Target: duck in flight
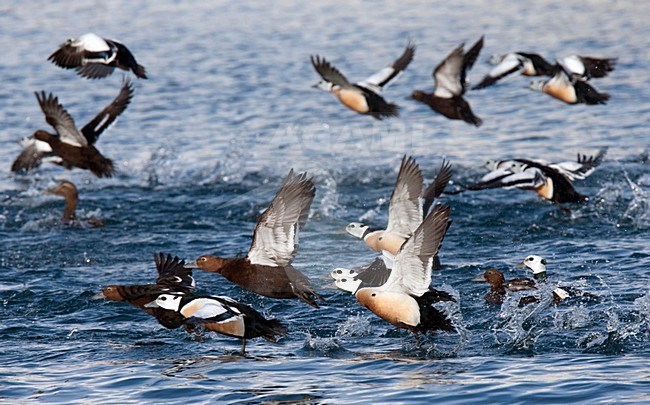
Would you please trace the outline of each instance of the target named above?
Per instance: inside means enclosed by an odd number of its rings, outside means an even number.
[[[556,72],[550,79],[544,80],[532,81],[529,86],[530,89],[545,93],[568,104],[584,104],[591,105],[606,104],[610,97],[608,93],[599,92],[592,86],[581,76],[572,74],[564,65],[558,62]]]
[[[153,307],[147,307],[146,305],[157,298],[160,294],[167,293],[190,295],[195,290],[195,283],[191,269],[185,268],[185,261],[170,255],[165,256],[163,253],[153,254],[158,276],[154,283],[139,285],[110,285],[105,287],[99,293],[91,298],[96,299],[105,299],[117,302],[126,302],[141,309],[146,313],[156,318],[159,323],[166,328],[173,329],[183,326],[185,321],[182,315],[169,310]]]
[[[415,100],[426,104],[435,111],[452,120],[462,120],[477,127],[482,124],[482,120],[473,113],[468,102],[463,97],[467,89],[466,73],[473,66],[483,46],[484,37],[481,37],[466,54],[464,50],[464,44],[458,45],[433,71],[433,77],[435,85],[433,93],[429,93],[419,90],[414,90],[410,97]]]
[[[399,115],[398,106],[393,103],[388,103],[382,96],[383,89],[401,72],[409,65],[413,58],[416,46],[409,42],[403,54],[390,65],[377,72],[363,81],[356,83],[350,83],[342,73],[325,59],[317,55],[311,57],[312,66],[323,79],[317,83],[313,87],[332,93],[347,107],[358,113],[369,115],[379,120],[388,117],[395,117]]]
[[[450,162],[444,161],[434,181],[423,191],[423,176],[418,164],[413,157],[404,155],[401,163],[400,168],[394,188],[391,194],[388,211],[388,223],[386,229],[375,229],[358,222],[352,222],[346,226],[346,230],[349,234],[362,240],[373,250],[379,252],[386,251],[392,255],[396,254],[404,243],[413,233],[421,223],[428,213],[433,203],[444,191],[452,175],[452,168]],[[437,254],[434,259],[433,269],[440,269],[441,265]]]
[[[268,341],[275,342],[278,338],[286,335],[286,328],[281,322],[275,319],[267,319],[252,307],[238,302],[229,297],[223,296],[194,296],[174,294],[160,294],[155,300],[144,305],[146,309],[170,311],[180,317],[188,332],[194,331],[199,326],[206,330],[213,331],[228,336],[239,338],[242,343],[240,354],[245,355],[246,340],[261,337]]]
[[[437,205],[416,230],[411,238],[406,241],[395,257],[392,270],[387,280],[379,286],[361,286],[354,293],[358,302],[386,321],[399,328],[407,329],[417,335],[439,330],[452,332],[456,329],[444,313],[434,307],[433,304],[442,301],[438,292],[430,287],[432,279],[431,264],[448,226],[450,211],[449,207]]]
[[[88,33],[76,38],[69,38],[59,48],[47,58],[58,66],[65,69],[75,69],[81,77],[92,79],[103,78],[113,73],[114,69],[118,68],[127,71],[131,70],[138,78],[147,79],[145,68],[138,64],[134,56],[125,45],[115,40],[103,38],[93,33]]]
[[[289,299],[298,298],[318,309],[317,299],[326,302],[314,289],[308,278],[291,265],[298,248],[298,235],[307,220],[310,207],[315,195],[315,185],[305,172],[297,175],[291,170],[273,199],[256,224],[252,244],[246,257],[226,258],[209,255],[202,255],[194,262],[187,264],[186,266],[220,274],[230,281],[249,291],[272,298]]]
[[[495,66],[473,89],[481,89],[490,86],[494,84],[503,78],[513,73],[518,72],[522,75],[529,76],[554,76],[557,72],[557,64],[550,63],[537,53],[516,52],[506,54],[493,56],[490,60]],[[571,77],[575,75],[585,80],[592,78],[598,78],[605,77],[609,72],[613,71],[617,60],[616,58],[596,58],[577,55],[573,55],[560,59],[560,64],[564,65]]]
[[[577,192],[572,183],[575,180],[582,180],[591,174],[602,162],[606,153],[606,149],[602,149],[595,157],[578,154],[577,161],[569,161],[558,163],[552,163],[542,160],[517,159],[497,161],[490,161],[486,164],[492,169],[477,182],[464,188],[468,190],[479,190],[499,188],[508,189],[516,188],[536,191],[538,195],[547,200],[557,204],[582,202],[588,200],[588,197]]]
[[[23,140],[24,148],[15,160],[10,169],[14,172],[25,172],[38,167],[44,161],[50,161],[69,169],[76,167],[89,170],[99,177],[111,177],[113,173],[113,164],[111,160],[104,157],[94,146],[100,135],[115,122],[117,118],[128,106],[133,95],[133,87],[129,81],[125,81],[117,97],[79,131],[76,126],[73,119],[67,111],[59,102],[57,97],[44,92],[36,93],[36,97],[48,123],[55,129],[57,135],[41,130],[37,130],[32,137]]]

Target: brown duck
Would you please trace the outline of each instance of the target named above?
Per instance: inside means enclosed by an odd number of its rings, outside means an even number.
[[[291,264],[298,248],[298,233],[307,220],[309,209],[315,194],[315,187],[312,180],[304,173],[295,176],[292,169],[270,204],[256,224],[252,245],[246,257],[232,258],[225,258],[202,254],[195,262],[187,264],[186,267],[218,273],[230,281],[249,291],[272,298],[287,299],[299,298],[311,306],[318,308],[315,298],[325,301],[313,288],[308,278],[295,268]]]
[[[148,314],[155,317],[162,326],[171,329],[183,326],[185,320],[182,315],[165,309],[146,307],[145,305],[153,301],[162,293],[190,294],[195,288],[194,280],[192,276],[192,270],[185,268],[185,262],[177,257],[166,256],[162,253],[153,256],[158,273],[158,277],[154,284],[134,285],[109,285],[92,298],[97,299],[102,298],[119,302],[127,302],[139,308]]]
[[[76,208],[78,204],[78,189],[74,184],[68,181],[63,181],[60,185],[53,189],[47,190],[46,193],[62,196],[66,202],[63,215],[61,219],[64,224],[75,226],[76,225],[80,225],[76,217]],[[92,216],[87,219],[88,226],[94,227],[100,227],[104,226],[104,221],[100,218]]]
[[[482,120],[473,113],[468,102],[462,97],[467,90],[466,75],[467,70],[472,67],[478,56],[483,45],[483,37],[481,37],[468,52],[464,54],[464,44],[460,45],[449,54],[433,71],[433,77],[435,84],[435,89],[433,93],[429,93],[419,90],[413,92],[410,98],[428,105],[432,109],[450,119],[461,120],[478,127],[482,124]]]
[[[133,87],[129,81],[125,81],[117,97],[83,127],[80,131],[88,144],[94,145],[101,134],[113,124],[119,115],[123,113],[128,106],[133,96]],[[74,167],[55,153],[47,142],[38,140],[34,137],[27,137],[20,142],[25,147],[15,160],[10,169],[14,172],[26,172],[39,166],[45,160],[61,165],[69,169]],[[48,104],[46,116],[47,121],[54,126],[64,124],[75,134],[76,129],[74,123],[70,124],[71,119],[62,107]],[[61,142],[75,143],[74,134],[71,139],[64,138],[67,133],[64,129]]]

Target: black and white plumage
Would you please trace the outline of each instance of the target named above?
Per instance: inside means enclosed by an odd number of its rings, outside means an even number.
[[[193,330],[197,325],[205,329],[229,336],[241,339],[242,343],[241,354],[245,354],[246,340],[259,337],[269,341],[275,342],[277,337],[286,336],[286,329],[280,322],[274,319],[267,319],[252,307],[238,302],[229,297],[221,296],[194,296],[167,294],[161,294],[153,301],[144,306],[148,308],[161,308],[178,314],[182,317],[184,325],[187,325],[189,330]]]
[[[323,79],[317,83],[313,87],[332,93],[347,107],[361,114],[366,114],[380,120],[386,117],[394,117],[400,115],[396,104],[386,102],[382,95],[383,89],[401,72],[405,69],[413,59],[415,48],[414,44],[408,43],[402,55],[390,65],[382,69],[361,82],[351,84],[340,71],[323,58],[317,55],[311,57],[311,61],[314,68]]]
[[[517,52],[500,55],[496,55],[491,58],[491,62],[496,66],[472,89],[481,89],[492,85],[504,77],[516,72],[526,76],[554,76],[557,72],[557,65],[549,62],[537,53]],[[559,60],[571,77],[575,75],[585,80],[591,78],[599,78],[605,76],[614,69],[616,62],[616,58],[598,58],[586,57],[578,55],[572,55]]]
[[[51,95],[37,94],[37,98],[46,117],[46,121],[56,129],[62,143],[66,143],[75,147],[80,147],[94,145],[100,135],[114,123],[117,118],[128,106],[133,96],[133,85],[127,80],[123,84],[118,96],[79,131],[77,130],[73,120],[67,111],[58,103],[58,99]],[[55,153],[49,143],[32,137],[22,139],[24,149],[15,160],[10,169],[14,172],[25,172],[38,167],[44,161],[49,161],[63,166],[69,169],[75,166]]]
[[[86,78],[95,79],[103,78],[113,73],[115,67],[127,71],[131,70],[138,78],[147,79],[144,66],[138,64],[135,58],[126,46],[117,41],[100,37],[92,33],[88,33],[76,38],[72,38],[63,43],[58,50],[51,54],[48,59],[58,66],[67,69],[75,69],[79,75]]]
[[[493,162],[488,162],[491,171],[485,175],[476,183],[466,187],[467,190],[478,190],[498,188],[510,189],[515,188],[532,190],[536,192],[542,197],[555,203],[571,203],[585,201],[587,197],[577,192],[571,183],[575,180],[583,180],[588,176],[601,164],[606,153],[606,149],[602,149],[595,157],[578,154],[577,160],[558,163],[552,163],[542,160],[516,159]]]
[[[417,89],[411,94],[411,98],[428,105],[432,109],[450,119],[461,120],[478,127],[482,124],[482,120],[473,113],[468,102],[462,97],[467,89],[466,73],[473,66],[483,46],[483,36],[465,54],[464,49],[464,44],[460,45],[449,54],[433,71],[433,77],[435,84],[434,93],[427,93]]]
[[[530,82],[529,88],[533,90],[542,92],[547,94],[568,104],[577,104],[582,103],[590,105],[606,104],[610,97],[609,94],[599,92],[582,77],[568,71],[564,65],[558,62],[555,74],[550,79]]]

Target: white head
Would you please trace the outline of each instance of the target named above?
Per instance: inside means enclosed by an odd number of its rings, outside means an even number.
[[[368,231],[369,227],[368,226],[358,222],[352,222],[346,226],[346,231],[353,236],[354,236],[360,239],[363,239],[364,234]]]
[[[545,81],[543,80],[534,80],[536,81],[531,81],[528,87],[530,89],[537,91],[543,92],[543,88],[545,84]]]
[[[327,92],[331,92],[332,91],[334,86],[333,83],[328,82],[323,80],[322,80],[317,83],[311,86],[314,88],[317,88]]]
[[[153,301],[145,305],[145,307],[153,308],[158,307],[174,311],[179,311],[181,301],[182,297],[181,295],[161,294]]]
[[[355,294],[359,287],[362,282],[361,280],[354,278],[349,278],[343,277],[345,278],[340,278],[335,280],[335,284],[338,289],[354,294]]]
[[[532,270],[534,274],[538,274],[546,272],[546,263],[547,263],[545,259],[539,256],[535,255],[529,255],[524,259],[523,264],[524,265]]]

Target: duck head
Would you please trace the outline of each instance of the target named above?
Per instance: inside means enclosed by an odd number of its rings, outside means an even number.
[[[347,225],[345,229],[349,234],[359,239],[363,239],[365,233],[369,230],[369,226],[359,222],[352,222]]]
[[[157,308],[157,307],[178,312],[180,308],[181,300],[183,297],[179,295],[165,294],[161,294],[153,301],[144,305],[144,307],[149,308]]]

